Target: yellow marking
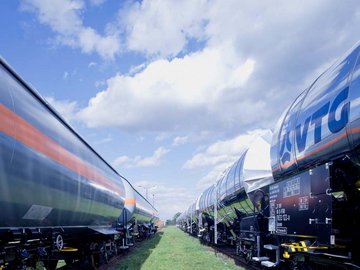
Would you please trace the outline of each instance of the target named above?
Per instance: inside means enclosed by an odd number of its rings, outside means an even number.
[[[307,246],[305,242],[306,241],[301,241],[298,243],[285,243],[280,245],[288,249],[287,251],[294,252],[308,252],[310,248],[312,250],[323,249],[327,249],[329,248],[325,246],[319,247],[321,246]]]
[[[326,246],[321,247],[319,246],[317,247],[307,247],[310,249],[315,249],[313,250],[318,249],[327,249],[330,247],[324,247]]]
[[[359,189],[360,187],[360,179],[356,181],[355,186],[355,187]]]
[[[307,252],[308,250],[307,246],[306,245],[305,241],[300,241],[300,243],[302,247],[304,252]]]
[[[78,249],[70,247],[65,247],[60,251],[63,252],[73,252],[78,251]]]
[[[299,243],[293,243],[293,244],[299,253],[300,252],[302,251],[302,248]]]
[[[289,259],[290,257],[290,255],[286,250],[283,254],[283,258],[285,259]]]

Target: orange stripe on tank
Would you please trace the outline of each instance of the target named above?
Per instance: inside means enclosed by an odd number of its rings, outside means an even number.
[[[116,193],[119,195],[123,195],[123,189],[105,177],[99,172],[84,161],[79,158],[37,129],[2,104],[0,104],[0,114],[1,118],[0,125],[0,131],[38,152],[43,154],[49,158],[55,161],[74,172],[101,186],[106,188],[111,191]]]
[[[299,157],[296,161],[300,161],[313,155],[333,145],[339,141],[347,136],[347,132],[345,131],[341,133],[341,134],[330,141],[322,145],[310,152],[306,154]],[[294,164],[295,163],[295,159],[292,160],[283,164],[272,170],[274,172],[275,172],[281,169],[284,169]],[[352,134],[360,133],[360,128],[352,128],[354,129],[350,129],[349,133]]]
[[[125,201],[125,205],[136,205],[136,199],[134,198],[126,198]]]

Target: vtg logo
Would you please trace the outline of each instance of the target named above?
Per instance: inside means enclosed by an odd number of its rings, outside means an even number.
[[[327,123],[328,130],[333,134],[337,133],[345,127],[349,121],[350,101],[340,106],[348,97],[349,91],[349,87],[345,87],[332,101],[329,101],[322,106],[311,115],[306,118],[304,122],[296,125],[295,132],[295,146],[299,154],[304,151],[308,137],[309,126],[312,125],[314,130],[313,137],[313,144],[319,143],[322,139],[323,132],[322,127],[323,118]],[[292,146],[294,138],[292,132],[294,132],[292,121],[294,116],[290,116],[288,126],[289,130],[287,130],[282,139],[279,153],[280,155],[282,164],[291,161]],[[340,114],[336,115],[336,112],[340,112]]]

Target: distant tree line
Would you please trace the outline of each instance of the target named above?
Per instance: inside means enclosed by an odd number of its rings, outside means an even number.
[[[176,225],[176,220],[181,214],[181,212],[179,212],[175,214],[172,219],[167,219],[166,221],[166,225]]]

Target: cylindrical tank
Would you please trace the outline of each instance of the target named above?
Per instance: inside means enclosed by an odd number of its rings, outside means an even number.
[[[136,205],[135,207],[134,216],[138,223],[146,223],[153,222],[157,221],[158,218],[157,211],[142,195],[135,190]]]
[[[237,212],[243,216],[256,213],[260,210],[258,206],[254,206],[252,198],[249,194],[273,182],[271,173],[270,152],[270,143],[261,136],[255,136],[241,155],[239,159],[230,167],[219,181],[217,186],[218,188],[218,219],[222,220],[230,225],[237,217]]]
[[[214,195],[216,191],[215,190],[216,185],[212,185],[204,191],[202,193],[199,198],[198,209],[199,213],[201,213],[210,217],[214,216],[213,215],[213,207],[215,203]]]
[[[243,215],[248,215],[258,211],[253,205],[249,193],[268,185],[273,182],[271,171],[270,156],[270,143],[263,137],[270,137],[268,133],[263,136],[255,136],[244,150],[239,159],[235,162],[220,176],[215,184],[204,191],[199,198],[199,212],[207,215],[212,219],[214,216],[214,206],[218,206],[218,219],[230,224],[233,221],[237,218],[236,210]]]
[[[112,224],[120,215],[123,209],[125,193],[123,183],[119,175],[52,109],[40,95],[28,85],[0,58],[0,181],[1,185],[0,194],[0,227],[15,227],[94,226],[100,226]]]
[[[122,215],[120,219],[120,222],[124,223],[124,225],[125,225],[130,222],[130,221],[133,217],[135,211],[136,205],[136,197],[134,188],[131,185],[126,179],[122,178],[124,184],[125,190],[125,202],[124,209]]]
[[[177,226],[181,228],[182,230],[186,230],[186,211],[184,211],[184,212],[180,214],[176,221]]]
[[[277,124],[273,138],[271,150],[271,159],[273,175],[276,180],[289,175],[295,174],[313,166],[337,159],[346,155],[356,162],[359,162],[360,128],[360,62],[358,58],[360,50],[359,43],[343,57],[336,61],[333,65],[317,78],[315,82],[299,95],[289,108],[283,114]]]
[[[197,224],[198,219],[198,215],[196,209],[196,202],[194,202],[194,203],[190,205],[187,211],[187,215],[186,217],[189,221],[196,222]]]

